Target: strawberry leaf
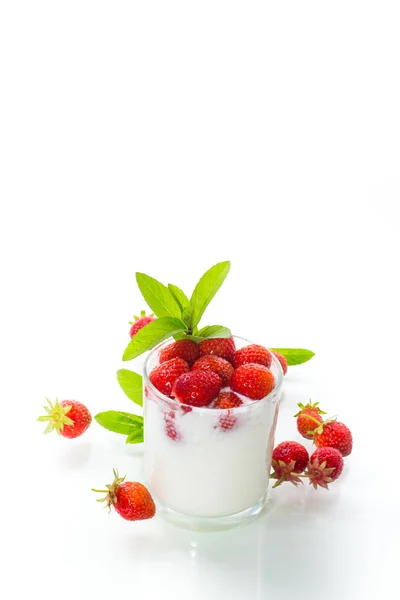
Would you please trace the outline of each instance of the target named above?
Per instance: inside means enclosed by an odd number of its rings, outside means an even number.
[[[217,264],[210,268],[200,279],[195,288],[191,297],[189,307],[184,311],[183,316],[184,320],[188,325],[191,330],[198,324],[205,310],[223,283],[230,270],[230,262],[226,261]]]
[[[277,352],[281,354],[286,358],[288,365],[292,366],[304,363],[311,359],[315,354],[315,353],[311,351],[306,349],[296,348],[270,348],[270,350]]]
[[[186,331],[186,326],[180,319],[169,317],[162,317],[151,322],[137,332],[128,345],[124,352],[123,357],[124,361],[130,360],[140,355],[144,352],[151,349],[164,340],[178,333]]]
[[[203,339],[208,338],[228,338],[232,337],[232,333],[228,328],[217,325],[212,326],[206,326],[199,330],[196,335]]]
[[[181,314],[183,312],[185,308],[189,305],[189,300],[184,292],[178,287],[172,284],[168,284],[168,288],[181,310]]]
[[[128,435],[143,428],[143,417],[129,413],[118,411],[107,411],[96,414],[94,418],[101,426],[110,431],[121,434]]]
[[[121,369],[117,371],[117,379],[123,391],[127,397],[140,406],[142,406],[143,402],[142,391],[142,376],[132,371],[125,369]]]
[[[158,317],[163,317],[167,316],[181,318],[181,310],[170,290],[155,279],[143,273],[136,273],[136,280],[139,288],[146,302],[153,312]]]

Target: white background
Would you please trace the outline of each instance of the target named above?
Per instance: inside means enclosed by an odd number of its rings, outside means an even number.
[[[398,382],[399,296],[398,289],[400,166],[399,2],[234,2],[35,1],[3,0],[0,5],[1,342],[1,502],[2,588],[7,598],[107,598],[120,596],[152,600],[167,598],[258,600],[397,598],[399,547],[398,445],[399,393]],[[307,346],[318,354],[310,363],[289,371],[276,441],[297,438],[293,416],[297,401],[313,398],[352,427],[355,442],[343,476],[330,491],[282,487],[272,491],[268,514],[248,528],[219,534],[192,534],[156,520],[131,524],[99,507],[90,488],[108,483],[113,465],[133,479],[141,477],[141,448],[125,446],[122,438],[93,425],[84,437],[73,442],[42,434],[43,425],[35,422],[45,396],[82,400],[92,411],[133,408],[114,379],[128,338],[128,320],[144,306],[133,280],[137,269],[190,290],[204,270],[216,262],[231,259],[232,273],[203,320],[230,326],[234,332],[270,346]]]

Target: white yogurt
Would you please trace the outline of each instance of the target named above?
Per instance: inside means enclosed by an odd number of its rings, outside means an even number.
[[[268,487],[270,467],[279,401],[279,389],[267,399],[249,403],[228,412],[238,420],[231,429],[223,429],[218,425],[222,415],[227,415],[228,411],[209,408],[195,409],[185,413],[179,403],[160,397],[151,387],[145,387],[145,477],[152,492],[163,505],[180,513],[198,517],[214,517],[231,515],[255,506],[265,495]],[[172,422],[178,437],[175,441],[167,435],[165,415],[177,406]]]

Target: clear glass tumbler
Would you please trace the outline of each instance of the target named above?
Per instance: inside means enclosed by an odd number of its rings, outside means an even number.
[[[157,504],[158,513],[168,520],[187,528],[198,530],[216,530],[240,526],[246,524],[260,513],[265,506],[283,374],[279,361],[274,356],[270,367],[275,379],[275,386],[272,392],[264,398],[233,409],[198,408],[185,405],[164,395],[153,386],[148,377],[150,373],[158,364],[159,353],[171,340],[161,344],[150,353],[144,366],[144,441],[145,445],[144,470],[146,482]],[[240,348],[252,342],[234,336],[236,347]],[[226,428],[227,418],[230,424]]]

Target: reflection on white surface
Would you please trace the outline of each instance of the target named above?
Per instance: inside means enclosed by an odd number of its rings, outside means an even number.
[[[59,456],[60,466],[67,469],[77,469],[85,466],[90,460],[90,456],[92,447],[92,443],[83,439],[72,445],[71,444],[63,446],[62,451]],[[60,440],[61,443],[64,443],[64,440]]]

